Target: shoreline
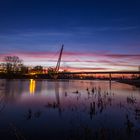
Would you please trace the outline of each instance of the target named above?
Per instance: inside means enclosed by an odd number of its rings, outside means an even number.
[[[127,79],[120,79],[122,80],[117,80],[117,82],[118,82],[131,85],[138,87],[140,87],[140,79],[129,79],[131,80]]]

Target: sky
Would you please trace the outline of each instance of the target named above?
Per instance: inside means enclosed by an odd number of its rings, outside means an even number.
[[[140,1],[138,0],[0,0],[0,61],[3,61],[4,56],[11,55],[19,56],[23,61],[25,65],[35,66],[36,65],[41,65],[45,67],[55,67],[62,44],[64,44],[64,50],[62,56],[61,69],[66,69],[72,71],[87,71],[130,70],[137,70],[140,63]]]

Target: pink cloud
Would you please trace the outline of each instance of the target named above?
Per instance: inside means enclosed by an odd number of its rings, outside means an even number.
[[[98,57],[102,57],[115,58],[140,58],[140,54],[117,54],[106,52],[70,52],[64,51],[63,53],[63,57],[68,56],[83,56],[83,57],[87,56],[85,57],[89,56],[96,57],[94,56]],[[0,56],[14,55],[28,57],[34,57],[32,58],[36,57],[47,58],[45,57],[56,55],[56,54],[59,55],[59,51],[57,52],[50,52],[46,51],[48,52],[20,52],[0,54]]]
[[[107,70],[112,67],[130,67],[136,69],[137,66],[140,65],[140,61],[139,63],[140,58],[140,54],[124,54],[105,52],[72,52],[64,51],[63,55],[62,56],[62,61],[63,63],[67,63],[69,69],[82,70]],[[57,52],[19,52],[4,54],[0,54],[0,58],[1,62],[5,56],[19,56],[25,63],[28,62],[32,63],[33,62],[37,62],[39,65],[39,62],[43,62],[47,64],[47,62],[51,63],[52,62],[57,62],[58,57],[59,55],[59,51]],[[76,63],[74,62],[79,63],[78,68],[75,68],[74,63]],[[85,65],[89,66],[90,65],[94,67],[92,68],[86,68]],[[97,66],[100,65],[101,67]],[[82,66],[79,66],[80,65]]]
[[[111,70],[107,68],[102,68],[98,67],[94,68],[77,68],[73,67],[75,68],[71,67],[61,67],[62,70],[75,71],[73,72],[80,71],[105,71],[103,70],[107,71],[105,70]]]

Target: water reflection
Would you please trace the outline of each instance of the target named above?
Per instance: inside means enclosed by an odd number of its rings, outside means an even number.
[[[32,79],[30,79],[29,90],[31,95],[33,95],[35,91],[36,85],[36,81]]]
[[[47,139],[54,139],[58,138],[65,139],[108,139],[125,139],[130,137],[132,139],[138,139],[140,135],[140,90],[132,86],[120,83],[111,82],[111,89],[107,81],[82,81],[78,80],[72,81],[56,81],[36,80],[30,79],[32,80],[0,80],[0,123],[1,123],[0,130],[4,131],[0,132],[0,136],[6,136],[6,138],[12,137],[7,130],[7,129],[11,123],[23,133],[26,139],[41,139],[41,137],[45,137]],[[38,131],[40,129],[43,131]]]
[[[3,93],[4,95],[5,87],[5,82],[3,81],[2,83],[0,80],[0,113],[4,110],[5,106],[5,99]]]

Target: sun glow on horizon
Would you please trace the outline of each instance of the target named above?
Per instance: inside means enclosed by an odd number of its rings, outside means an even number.
[[[119,71],[124,70],[128,71],[129,70],[133,70],[137,71],[140,64],[139,62],[140,56],[139,54],[117,54],[102,52],[94,52],[88,53],[90,52],[85,53],[79,52],[64,52],[62,55],[62,57],[60,67],[61,71],[65,70],[74,72],[79,71]],[[23,62],[26,66],[33,67],[37,65],[40,65],[44,67],[44,69],[46,69],[50,67],[54,67],[56,66],[59,54],[56,55],[55,52],[29,52],[31,53],[25,52],[27,53],[23,52],[15,52],[17,53],[5,54],[0,54],[0,59],[2,63],[3,56],[4,57],[9,55],[11,56],[16,55],[14,56],[19,56],[23,61]],[[55,53],[55,57],[54,55]]]

